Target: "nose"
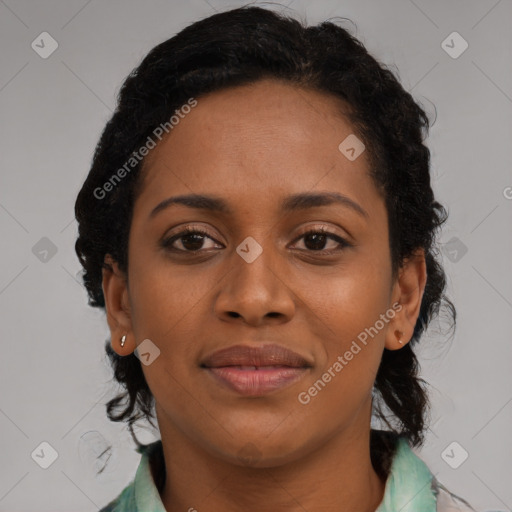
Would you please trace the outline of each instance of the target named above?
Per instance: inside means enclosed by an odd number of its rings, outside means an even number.
[[[234,252],[229,271],[221,282],[220,289],[216,295],[214,309],[217,316],[225,321],[241,321],[254,326],[259,326],[267,322],[282,323],[289,321],[293,317],[295,310],[295,295],[292,289],[294,284],[287,282],[285,269],[276,252],[266,244],[256,258],[246,258],[243,251],[248,249],[248,253],[255,250],[254,242],[249,240],[245,246],[242,242],[238,248],[240,252]]]

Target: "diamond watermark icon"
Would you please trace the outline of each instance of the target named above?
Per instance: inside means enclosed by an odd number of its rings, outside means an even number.
[[[469,455],[468,452],[457,442],[455,441],[445,448],[441,454],[442,459],[453,469],[456,469],[462,465],[467,459]]]
[[[241,242],[235,251],[248,263],[252,263],[263,251],[262,247],[258,243],[255,239],[249,236]]]
[[[41,58],[46,59],[50,57],[58,47],[58,42],[47,32],[42,32],[32,41],[31,46],[32,48]]]
[[[461,260],[464,255],[468,252],[467,246],[457,237],[452,237],[448,242],[443,245],[442,250],[443,252],[451,262],[456,263]]]
[[[46,237],[42,237],[32,248],[32,252],[41,262],[46,263],[57,253],[57,247],[50,239]]]
[[[262,454],[258,448],[252,443],[247,443],[238,451],[237,458],[245,465],[251,466],[262,458]]]
[[[457,59],[465,52],[469,45],[468,42],[457,32],[455,31],[450,34],[443,40],[441,44],[441,48],[453,59]]]
[[[357,159],[365,150],[365,146],[363,142],[354,134],[350,134],[339,144],[338,149],[348,160],[353,161]]]
[[[58,457],[58,453],[47,441],[43,441],[35,448],[31,454],[31,458],[43,469],[46,469],[52,465]]]
[[[143,364],[147,366],[154,362],[156,358],[160,356],[160,350],[150,339],[145,339],[138,345],[134,352],[136,356]]]

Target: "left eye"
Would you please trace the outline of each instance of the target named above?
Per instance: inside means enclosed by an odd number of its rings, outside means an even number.
[[[346,247],[349,247],[350,245],[345,239],[333,233],[320,229],[322,230],[310,230],[302,234],[297,240],[304,238],[306,242],[306,240],[312,241],[312,244],[308,244],[313,246],[312,252],[325,251],[323,252],[327,253],[335,252],[341,250]],[[324,251],[323,247],[328,239],[337,242],[338,247],[335,246],[334,251],[332,249]],[[305,241],[306,247],[308,245]]]

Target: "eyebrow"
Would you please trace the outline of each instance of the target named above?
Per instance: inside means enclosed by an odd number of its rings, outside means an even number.
[[[338,204],[350,208],[362,217],[369,218],[369,214],[357,203],[348,197],[342,194],[334,192],[326,193],[301,193],[292,195],[285,198],[280,210],[285,213],[334,204]],[[162,201],[153,209],[149,215],[149,219],[152,219],[156,214],[173,205],[178,204],[191,208],[223,213],[231,216],[233,212],[226,201],[218,197],[198,194],[189,194],[170,197]]]

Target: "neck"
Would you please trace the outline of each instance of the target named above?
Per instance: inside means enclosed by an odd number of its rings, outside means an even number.
[[[200,449],[177,431],[162,436],[166,473],[165,485],[161,493],[162,502],[168,512],[203,510],[229,512],[234,512],[242,509],[246,512],[260,511],[263,503],[266,510],[286,510],[291,512],[309,510],[375,512],[384,496],[385,480],[379,477],[372,465],[370,456],[369,421],[365,429],[355,424],[347,430],[336,434],[321,447],[299,460],[275,467],[259,468],[244,467],[231,464]]]

